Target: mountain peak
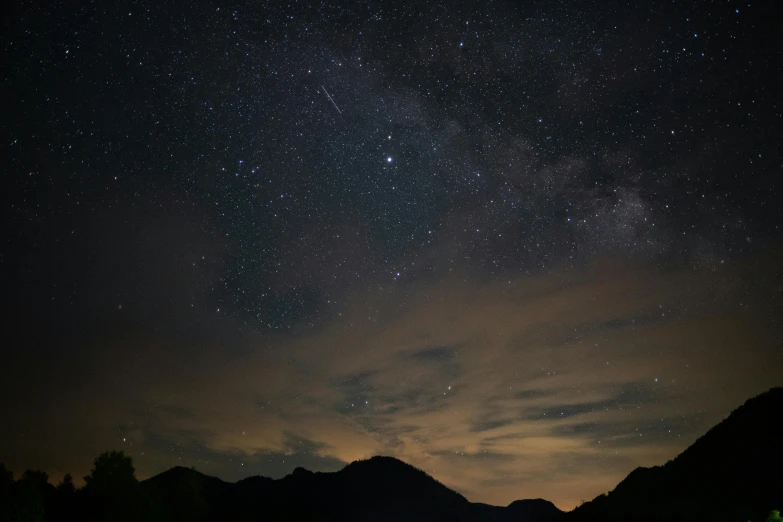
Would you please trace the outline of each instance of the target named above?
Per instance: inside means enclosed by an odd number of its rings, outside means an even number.
[[[511,513],[514,520],[535,520],[541,522],[557,519],[564,513],[551,502],[540,498],[535,499],[529,499],[517,500],[508,505],[507,508]]]
[[[203,474],[195,469],[181,466],[175,466],[146,480],[149,481],[155,482],[166,481],[173,481],[171,482],[186,480],[206,480],[223,482],[221,479]]]
[[[414,467],[394,457],[381,455],[377,455],[366,459],[362,459],[354,461],[347,465],[346,468],[353,467],[370,467],[374,468],[391,467],[406,467],[415,469]]]
[[[349,477],[362,476],[376,480],[381,480],[385,482],[393,482],[398,486],[409,486],[412,481],[430,482],[442,488],[447,489],[446,487],[422,470],[414,466],[404,462],[396,458],[388,456],[374,456],[368,459],[354,461],[337,473],[344,477]]]
[[[547,500],[539,498],[534,499],[527,499],[515,500],[506,507],[512,508],[510,507],[545,506],[551,506],[555,507],[553,503]]]
[[[447,492],[463,499],[465,498],[449,489],[424,471],[412,465],[390,456],[375,456],[368,459],[354,461],[337,473],[344,479],[361,481],[369,480],[395,490],[414,490],[422,488],[431,488],[435,491]]]
[[[315,474],[311,471],[303,467],[298,466],[293,470],[292,475],[295,476],[307,476]]]

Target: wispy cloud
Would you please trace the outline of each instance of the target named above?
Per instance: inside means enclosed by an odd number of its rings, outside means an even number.
[[[765,296],[776,289],[759,281],[754,302],[743,296],[743,307],[737,307],[738,297],[748,291],[730,283],[751,269],[743,264],[695,277],[686,270],[660,274],[652,268],[605,261],[581,270],[561,270],[545,275],[480,285],[450,280],[354,295],[343,316],[311,334],[244,342],[241,355],[230,359],[200,355],[183,365],[180,357],[171,356],[172,374],[156,377],[149,369],[167,366],[165,350],[158,353],[153,365],[143,357],[127,368],[127,379],[145,382],[145,387],[104,397],[83,397],[83,408],[73,417],[101,419],[94,438],[75,445],[74,455],[86,459],[104,447],[122,446],[135,456],[141,474],[151,474],[171,464],[189,464],[231,479],[258,473],[279,476],[300,465],[321,470],[337,470],[343,463],[377,454],[391,454],[422,468],[472,500],[506,505],[516,498],[546,497],[565,509],[611,488],[636,466],[659,464],[669,460],[746,398],[780,382],[767,368],[782,366],[774,330],[763,328],[747,310],[768,307]],[[388,306],[381,322],[365,310]],[[196,454],[204,456],[196,462],[181,461],[180,457]]]

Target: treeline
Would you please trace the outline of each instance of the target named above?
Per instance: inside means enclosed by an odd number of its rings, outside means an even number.
[[[50,485],[47,473],[37,470],[26,470],[16,481],[12,473],[0,462],[0,522],[10,522],[109,521],[120,522],[161,520],[150,497],[135,476],[132,460],[122,452],[113,451],[103,453],[95,459],[90,474],[84,477],[84,487],[76,488],[71,475],[67,474],[58,485]]]

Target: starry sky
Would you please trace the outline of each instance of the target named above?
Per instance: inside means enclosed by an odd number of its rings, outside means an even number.
[[[781,384],[783,293],[781,45],[773,2],[417,2],[16,2],[2,9],[2,66],[0,301],[2,314],[0,458],[17,474],[29,466],[82,477],[99,451],[118,448],[133,456],[140,478],[183,464],[231,481],[256,473],[281,478],[298,466],[326,472],[374,454],[392,455],[423,469],[470,500],[504,505],[518,498],[545,497],[565,510],[612,488],[636,466],[663,464],[752,395]]]

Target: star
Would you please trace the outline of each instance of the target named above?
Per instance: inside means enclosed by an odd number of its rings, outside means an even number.
[[[12,174],[1,181],[8,236],[0,255],[3,307],[13,311],[5,334],[23,362],[5,376],[9,390],[89,372],[113,376],[118,354],[128,355],[120,383],[90,378],[64,401],[44,393],[8,402],[3,422],[45,432],[46,418],[28,420],[28,411],[40,405],[74,419],[113,404],[105,424],[130,433],[156,433],[141,469],[156,474],[169,464],[151,447],[164,441],[191,466],[208,451],[219,462],[243,453],[261,455],[247,470],[284,475],[292,465],[337,466],[343,456],[366,454],[353,447],[358,415],[370,436],[359,447],[406,456],[501,449],[517,469],[525,449],[502,441],[506,434],[542,431],[575,450],[564,465],[558,452],[538,452],[534,465],[552,481],[551,498],[569,509],[576,495],[597,495],[617,469],[583,456],[594,441],[615,435],[632,420],[648,431],[647,444],[624,447],[626,465],[647,463],[661,448],[644,416],[690,415],[707,405],[717,418],[746,390],[774,381],[777,361],[763,345],[783,335],[775,314],[780,276],[779,110],[783,97],[766,83],[779,59],[757,32],[775,27],[754,4],[705,16],[683,2],[670,3],[666,16],[634,17],[627,7],[599,1],[586,10],[575,0],[542,11],[509,9],[503,2],[403,3],[365,8],[248,3],[236,11],[194,3],[168,6],[164,17],[107,5],[98,19],[77,11],[26,10],[10,14],[4,59],[16,74],[7,76],[6,141]],[[521,473],[492,488],[503,469],[453,468],[446,458],[423,459],[435,479],[459,477],[475,500],[505,502],[532,482]],[[59,471],[70,440],[83,439],[86,448],[103,445],[100,432],[70,422],[53,431],[45,465]],[[684,390],[686,362],[707,374]],[[203,471],[241,480],[235,466],[215,466]],[[119,27],[122,34],[87,45],[107,27]],[[541,424],[540,418],[573,421],[579,429]],[[559,469],[572,464],[575,473],[561,489]],[[401,446],[387,429],[410,427]],[[731,381],[718,396],[709,396],[712,384]],[[723,358],[706,358],[717,338]],[[696,428],[682,427],[683,439],[696,440]],[[21,438],[4,449],[24,455]],[[621,407],[639,418],[613,417]],[[57,364],[31,364],[38,355]],[[138,447],[121,435],[122,449]]]

